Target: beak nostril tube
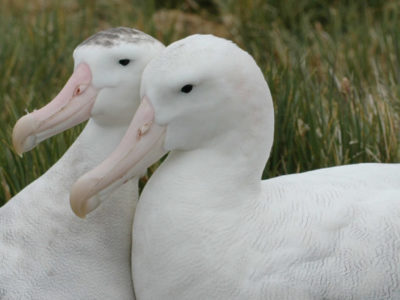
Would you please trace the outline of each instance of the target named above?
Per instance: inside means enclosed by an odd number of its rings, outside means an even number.
[[[139,129],[138,130],[137,138],[140,139],[143,135],[147,133],[151,126],[152,125],[152,121],[149,121],[151,122],[146,123]]]
[[[88,85],[82,85],[84,84],[80,85],[75,89],[73,93],[73,97],[80,95],[87,89]]]

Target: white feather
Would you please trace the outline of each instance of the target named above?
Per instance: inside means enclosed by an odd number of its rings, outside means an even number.
[[[192,36],[171,45],[147,66],[143,75],[141,95],[146,95],[154,107],[156,123],[168,126],[164,147],[172,152],[146,184],[136,211],[133,234],[133,275],[136,294],[139,299],[271,299],[400,299],[400,164],[364,164],[343,166],[284,176],[261,181],[261,175],[267,159],[273,136],[273,109],[271,96],[261,72],[249,55],[230,42],[210,36]],[[194,87],[189,94],[180,94],[180,87],[192,83]]]

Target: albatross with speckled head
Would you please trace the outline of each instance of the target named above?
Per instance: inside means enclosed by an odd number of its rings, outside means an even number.
[[[136,210],[134,223],[132,268],[136,295],[141,299],[273,299],[400,299],[400,164],[365,164],[342,166],[260,180],[272,144],[274,117],[272,101],[268,86],[261,71],[251,56],[231,42],[214,36],[195,35],[172,44],[148,64],[143,74],[141,89],[142,102],[126,134],[118,147],[100,166],[86,174],[74,184],[70,199],[79,214],[87,214],[76,204],[97,197],[96,193],[128,172],[132,175],[145,164],[149,165],[159,158],[151,154],[158,148],[161,156],[171,150],[167,158],[149,180],[142,193]]]
[[[74,72],[58,95],[46,106],[22,117],[17,123],[13,132],[13,143],[18,154],[34,148],[39,142],[88,119],[88,123],[78,138],[58,162],[43,175],[25,188],[0,209],[0,299],[133,299],[134,295],[131,277],[130,258],[132,221],[138,195],[137,178],[132,180],[105,197],[105,203],[98,211],[85,220],[78,219],[71,211],[68,200],[70,186],[78,177],[104,159],[120,141],[139,103],[139,86],[142,72],[146,64],[165,47],[151,36],[134,29],[119,27],[97,33],[78,46],[74,52]]]

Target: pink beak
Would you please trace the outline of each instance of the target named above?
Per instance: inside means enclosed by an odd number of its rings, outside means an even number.
[[[107,158],[98,166],[81,177],[73,184],[70,195],[70,200],[71,208],[77,216],[83,218],[100,204],[101,195],[95,196],[100,193],[107,194],[134,176],[141,176],[146,169],[163,156],[167,152],[163,149],[163,145],[166,128],[158,125],[154,123],[154,110],[149,100],[144,97],[125,135],[120,143],[111,155]]]
[[[80,63],[64,87],[60,92],[52,101],[42,108],[26,115],[19,119],[14,127],[12,137],[15,150],[20,155],[34,148],[37,144],[46,139],[89,119],[92,107],[95,101],[98,91],[90,84],[92,80],[92,75],[89,66],[85,63]]]

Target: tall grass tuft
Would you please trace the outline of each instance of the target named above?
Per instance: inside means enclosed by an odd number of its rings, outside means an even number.
[[[0,114],[0,140],[2,147],[0,153],[0,206],[53,165],[75,139],[83,126],[77,127],[40,144],[35,150],[18,157],[11,148],[11,132],[16,120],[26,112],[42,106],[55,96],[72,72],[72,50],[85,38],[102,29],[118,26],[130,26],[146,31],[167,44],[192,33],[207,32],[230,38],[253,55],[263,71],[271,89],[276,111],[275,143],[263,178],[335,165],[364,162],[400,162],[400,5],[395,1],[334,1],[328,5],[323,0],[298,0],[272,1],[252,0],[145,1],[114,0],[110,1],[44,1],[0,0],[0,100],[3,108]]]

